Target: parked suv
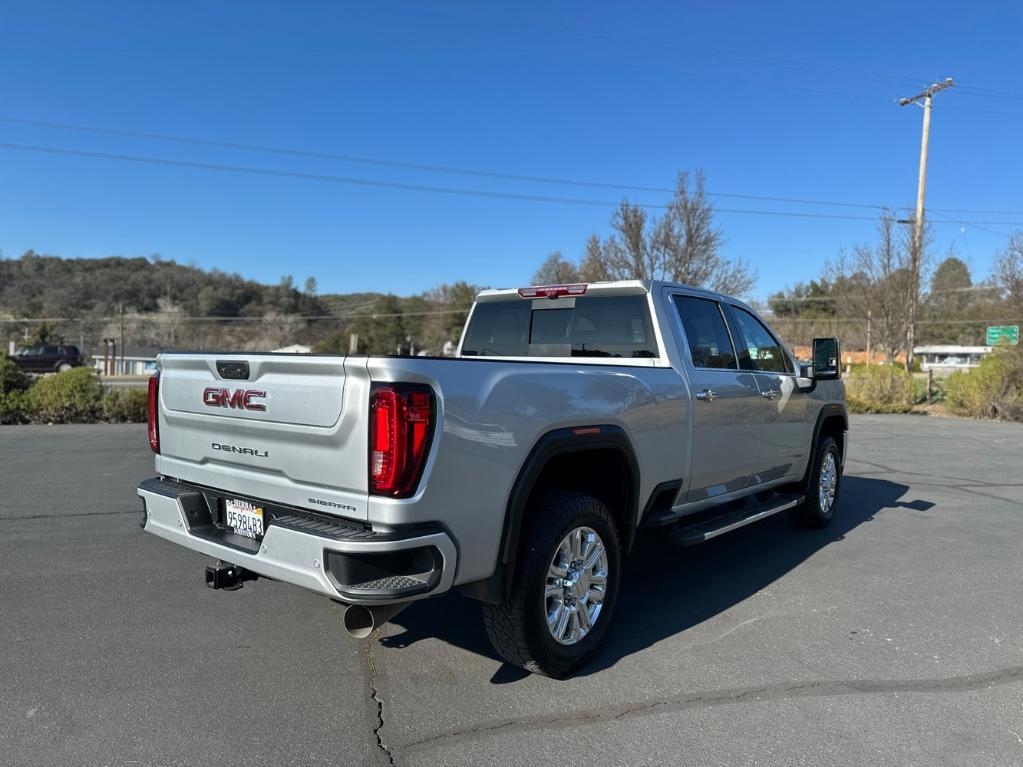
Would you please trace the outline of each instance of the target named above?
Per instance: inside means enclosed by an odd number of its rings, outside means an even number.
[[[26,371],[35,373],[58,372],[63,372],[82,365],[83,359],[78,347],[70,345],[51,345],[45,344],[22,348],[12,359],[19,366]]]

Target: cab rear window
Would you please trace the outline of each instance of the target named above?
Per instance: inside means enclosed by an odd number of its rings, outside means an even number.
[[[518,297],[505,301],[482,302],[474,309],[462,348],[462,356],[575,357],[653,358],[659,355],[650,320],[647,298],[643,295],[598,297],[588,296],[553,301],[546,299],[524,300]]]

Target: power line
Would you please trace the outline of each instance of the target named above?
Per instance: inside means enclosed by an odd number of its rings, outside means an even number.
[[[0,115],[0,122],[33,127],[181,144],[287,156],[336,161],[420,171],[544,184],[670,194],[676,192],[675,188],[516,173],[448,165],[410,162],[341,153],[213,139],[165,133],[108,128],[72,123],[44,121]],[[832,207],[843,207],[876,210],[894,209],[899,206],[871,203],[829,200],[813,198],[708,191],[706,195],[714,197]],[[931,210],[958,213],[979,213],[1001,215],[1023,215],[1023,211],[1008,211],[977,209],[966,210],[935,208]]]
[[[1023,113],[1019,112],[1011,112],[999,110],[995,110],[954,105],[949,105],[944,108],[949,110],[987,114],[999,116],[1016,117],[1023,117]]]
[[[190,161],[139,155],[131,155],[47,146],[0,142],[0,149],[132,163],[184,168],[270,177],[294,179],[449,195],[590,206],[612,208],[619,204],[614,201],[517,193],[386,181],[365,178],[273,169],[250,166]],[[872,216],[726,208],[714,207],[716,213],[834,220],[877,221]],[[941,223],[964,224],[988,224],[1012,226],[1023,226],[1023,222],[949,220]],[[666,204],[632,203],[635,207],[651,210],[664,210]]]
[[[1023,94],[1019,93],[983,88],[975,86],[964,85],[960,87],[968,93],[986,97],[991,97],[1006,98],[1016,100],[1023,100]]]
[[[33,120],[0,115],[0,122],[53,129],[96,134],[271,154],[346,162],[376,166],[535,183],[658,193],[674,193],[674,188],[523,174],[436,164],[417,163],[339,153],[193,137],[162,133],[105,128],[68,123]],[[709,196],[729,198],[831,206],[877,209],[884,207],[876,204],[721,192],[706,192]]]
[[[926,78],[887,74],[843,66],[738,52],[717,48],[687,44],[686,49],[692,51],[701,51],[715,57],[760,65],[764,64],[787,69],[801,70],[818,74],[846,77],[861,83],[865,81],[904,88],[909,84],[920,85],[927,82]],[[847,93],[788,83],[769,82],[703,73],[668,70],[699,77],[729,80],[755,85],[767,85],[845,98],[855,98],[874,101],[888,101],[881,97]],[[579,27],[568,27],[568,30],[590,37],[657,45],[675,50],[678,42],[642,36],[616,34]],[[960,86],[969,95],[1023,100],[1023,94],[1013,92],[968,86]],[[962,111],[986,113],[1008,116],[1023,117],[1023,113],[998,111],[964,106],[951,106],[946,108]]]
[[[975,222],[968,225],[999,237],[1011,238],[1013,236],[1011,233],[1001,232],[987,227],[981,224]],[[951,219],[946,215],[933,209],[929,209],[931,213],[935,213],[945,220],[937,223],[953,223]],[[965,227],[967,224],[963,224]]]
[[[842,66],[730,51],[723,49],[689,44],[685,48],[692,51],[701,51],[716,57],[760,65],[765,64],[782,68],[802,70],[819,74],[834,75],[855,79],[859,82],[870,80],[877,84],[892,85],[903,89],[908,84],[920,85],[927,82],[926,78],[886,74]],[[728,80],[755,85],[767,85],[845,98],[856,98],[875,101],[887,101],[880,97],[846,93],[799,85],[737,78],[706,73],[684,72],[662,67],[650,67],[678,71],[683,74],[707,78]],[[571,26],[567,30],[584,36],[629,42],[639,42],[669,48],[673,51],[677,48],[678,42],[645,36],[625,35]],[[960,86],[970,95],[1023,100],[1023,94],[971,86]],[[962,111],[986,113],[1008,116],[1023,117],[1023,113],[999,111],[960,106],[950,106],[946,108]]]
[[[436,164],[410,162],[348,154],[202,138],[155,132],[115,129],[66,123],[43,121],[0,116],[0,122],[45,128],[184,144],[281,155],[423,171],[520,181],[651,192],[673,192],[671,188],[578,180],[476,169]]]
[[[929,207],[928,212],[957,213],[983,214],[1006,215],[1023,215],[1023,210],[1000,210],[986,209],[964,208],[933,208]]]

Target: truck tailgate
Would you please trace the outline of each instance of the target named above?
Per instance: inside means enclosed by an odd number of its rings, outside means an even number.
[[[159,411],[160,447],[156,467],[163,474],[228,492],[365,520],[367,492],[367,416],[369,383],[365,358],[309,355],[172,353],[160,356]],[[247,363],[248,376],[240,376],[238,363]]]

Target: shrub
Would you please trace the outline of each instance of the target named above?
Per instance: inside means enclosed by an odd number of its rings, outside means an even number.
[[[24,391],[9,391],[7,392],[0,392],[0,424],[12,424],[23,423],[27,421],[25,401],[26,397]]]
[[[31,385],[31,380],[28,375],[9,358],[6,354],[0,353],[0,395],[12,392],[22,392],[28,389]]]
[[[102,413],[104,420],[115,422],[146,422],[148,415],[148,393],[146,389],[130,388],[126,389],[116,389],[108,393],[103,397],[102,406]]]
[[[22,423],[26,420],[24,409],[25,392],[31,385],[31,379],[11,360],[4,354],[0,353],[0,424]]]
[[[28,416],[32,421],[49,423],[93,422],[101,414],[103,391],[91,368],[79,367],[72,370],[41,378],[28,391],[25,398]]]
[[[999,349],[984,358],[978,367],[971,371],[956,371],[947,380],[945,402],[949,410],[955,414],[977,418],[991,418],[1013,421],[1023,421],[1023,348],[1011,347],[1007,349]]]
[[[911,410],[914,399],[913,377],[900,366],[869,366],[855,372],[846,380],[847,404],[851,413],[905,413]]]

